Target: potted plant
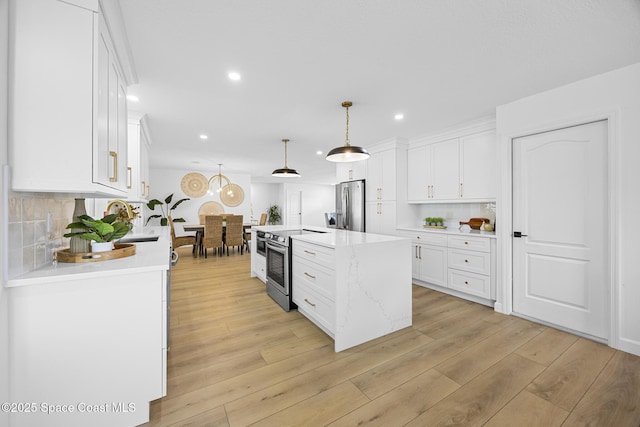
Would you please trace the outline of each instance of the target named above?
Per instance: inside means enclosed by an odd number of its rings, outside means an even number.
[[[427,226],[431,225],[432,219],[431,217],[425,217],[424,220],[426,226]]]
[[[160,206],[161,214],[150,215],[147,220],[146,225],[152,218],[160,218],[160,226],[168,226],[168,216],[170,216],[172,211],[176,209],[179,205],[188,200],[191,200],[188,198],[184,198],[177,201],[172,205],[170,206],[173,199],[173,193],[165,198],[164,202],[157,199],[153,199],[148,202],[147,205],[148,208],[153,211],[156,206]],[[173,222],[186,222],[184,218],[173,218]]]
[[[436,217],[434,220],[436,226],[443,226],[444,220],[444,218],[440,217]]]
[[[270,225],[274,225],[278,223],[281,219],[280,209],[278,205],[274,203],[269,207],[267,211],[268,217],[268,221]]]
[[[82,215],[78,217],[79,221],[68,224],[66,228],[73,230],[82,229],[83,233],[72,232],[65,234],[64,237],[79,237],[83,239],[92,241],[92,252],[101,252],[113,249],[113,241],[122,238],[131,230],[132,226],[131,222],[117,221],[118,214],[110,214],[100,219],[96,220],[87,215]]]

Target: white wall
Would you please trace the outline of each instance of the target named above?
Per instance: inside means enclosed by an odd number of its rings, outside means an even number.
[[[287,192],[302,191],[302,213],[301,224],[309,226],[319,226],[326,227],[324,212],[331,212],[335,211],[335,185],[324,185],[285,183],[282,188],[283,192],[283,198],[285,201]],[[283,206],[283,219],[286,219],[286,206]]]
[[[253,212],[253,216],[255,220],[259,220],[262,213],[267,213],[269,206],[276,203],[281,209],[281,215],[283,214],[284,202],[282,190],[283,184],[271,183],[251,183],[251,204]]]
[[[499,267],[500,274],[499,297],[504,312],[510,312],[511,262],[511,139],[515,137],[604,118],[609,119],[611,156],[610,178],[613,188],[610,197],[612,201],[610,223],[612,250],[612,326],[609,345],[640,356],[640,311],[637,306],[640,301],[640,265],[638,261],[640,236],[640,228],[637,222],[640,217],[640,170],[638,163],[640,156],[640,63],[633,65],[532,96],[497,108],[497,129],[500,140],[501,190],[498,201]]]
[[[5,183],[2,171],[0,171],[0,209],[2,220],[0,228],[0,276],[2,280],[2,286],[0,286],[0,402],[9,402],[8,377],[9,370],[8,353],[9,340],[8,333],[8,310],[7,297],[4,285],[7,278],[6,274],[7,264],[6,220],[7,215]],[[7,165],[7,106],[8,40],[8,0],[0,0],[0,166]],[[0,412],[0,425],[8,426],[8,413]]]
[[[162,201],[170,194],[174,194],[171,205],[182,198],[189,198],[191,199],[183,203],[171,214],[175,218],[184,218],[188,224],[199,224],[198,210],[205,202],[214,201],[222,205],[225,213],[231,213],[244,216],[243,220],[248,223],[251,218],[251,191],[250,176],[246,174],[227,174],[223,169],[222,173],[230,179],[231,183],[240,186],[244,193],[244,200],[239,206],[233,207],[228,207],[222,202],[218,192],[211,195],[207,195],[197,198],[193,198],[186,195],[181,188],[181,180],[187,173],[194,172],[199,172],[206,176],[208,180],[212,175],[217,174],[217,171],[204,171],[169,169],[155,169],[150,169],[151,193],[150,198]],[[160,208],[156,207],[154,212],[149,211],[145,206],[145,218],[153,214],[160,214]],[[149,225],[159,225],[159,219],[152,219]]]

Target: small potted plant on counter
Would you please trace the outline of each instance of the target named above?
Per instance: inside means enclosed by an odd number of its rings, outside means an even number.
[[[73,231],[64,235],[64,237],[79,237],[83,239],[92,241],[92,252],[101,252],[113,250],[113,241],[117,240],[125,236],[131,230],[132,226],[131,222],[117,221],[119,214],[110,214],[100,219],[96,220],[87,215],[82,215],[77,218],[81,221],[68,224],[66,228],[73,230],[80,229],[84,231],[80,233]]]

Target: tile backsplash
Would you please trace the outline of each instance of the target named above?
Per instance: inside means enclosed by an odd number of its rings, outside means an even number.
[[[75,203],[74,198],[55,194],[23,193],[9,191],[8,198],[8,277],[12,278],[39,268],[52,261],[52,256],[55,251],[69,246],[69,239],[62,236],[67,232],[66,227],[72,220]],[[86,201],[87,211],[91,216],[89,199]]]

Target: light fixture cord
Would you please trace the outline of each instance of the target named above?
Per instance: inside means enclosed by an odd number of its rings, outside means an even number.
[[[345,145],[348,146],[350,145],[349,138],[349,108],[347,105],[346,110],[346,128]]]
[[[288,165],[287,160],[287,142],[285,139],[284,143],[285,153],[285,169],[287,169],[288,168],[287,163]]]

